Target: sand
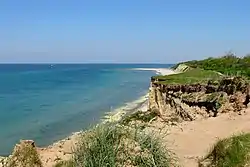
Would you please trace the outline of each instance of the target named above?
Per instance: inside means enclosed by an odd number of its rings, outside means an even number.
[[[250,120],[250,109],[247,109],[245,114],[241,115],[235,114],[236,113],[218,115],[218,117],[213,117],[202,120],[200,120],[189,122],[183,122],[177,126],[167,127],[162,124],[164,123],[156,122],[154,124],[154,130],[161,128],[162,133],[164,133],[164,142],[167,146],[167,149],[171,150],[179,159],[180,166],[187,167],[198,167],[198,159],[199,159],[205,156],[218,139],[222,139],[230,136],[236,134],[243,132],[250,132],[250,128],[249,124]]]

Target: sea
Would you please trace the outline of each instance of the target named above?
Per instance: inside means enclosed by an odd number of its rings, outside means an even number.
[[[49,145],[68,136],[74,132],[87,129],[100,122],[106,113],[133,102],[148,92],[151,76],[155,75],[155,71],[146,71],[134,70],[137,68],[167,68],[172,65],[156,64],[0,64],[0,155],[5,156],[11,153],[15,144],[21,139],[30,139],[35,141],[37,146],[42,147]]]

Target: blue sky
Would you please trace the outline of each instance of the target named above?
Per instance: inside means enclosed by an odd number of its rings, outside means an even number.
[[[208,1],[194,0],[93,0],[40,0],[1,0],[0,5],[0,62],[78,62],[87,63],[91,62],[110,63],[174,63],[180,61],[192,59],[201,59],[205,57],[222,55],[227,51],[232,50],[240,56],[250,53],[250,1],[246,0],[212,0]]]

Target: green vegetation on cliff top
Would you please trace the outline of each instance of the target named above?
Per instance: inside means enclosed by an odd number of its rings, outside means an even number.
[[[245,76],[250,77],[250,55],[248,55],[242,58],[238,57],[231,53],[230,53],[225,56],[217,58],[209,58],[202,60],[196,60],[179,63],[179,64],[173,67],[174,68],[175,68],[180,64],[185,64],[193,68],[200,68],[206,70],[218,71],[219,72],[226,75],[230,75]]]
[[[152,79],[156,79],[162,84],[187,84],[202,83],[206,83],[210,80],[217,80],[221,78],[222,77],[219,73],[209,70],[205,70],[197,68],[195,68],[183,73],[173,74],[175,75],[160,76],[156,76],[152,77]]]
[[[181,69],[182,73],[177,74],[173,75],[163,76],[156,76],[152,77],[152,79],[157,80],[162,84],[188,84],[201,83],[205,83],[210,80],[217,80],[223,77],[223,75],[226,76],[241,76],[245,77],[250,78],[250,55],[248,55],[242,58],[233,55],[233,54],[230,53],[225,56],[217,58],[210,58],[202,60],[196,60],[179,63],[171,68],[176,69],[178,69],[182,65],[184,69]]]

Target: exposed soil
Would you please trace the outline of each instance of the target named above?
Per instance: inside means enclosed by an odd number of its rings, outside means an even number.
[[[238,134],[244,132],[250,132],[250,125],[249,127],[250,119],[250,109],[247,109],[245,114],[240,115],[234,114],[222,114],[217,117],[213,117],[201,120],[189,121],[178,124],[178,126],[164,126],[164,123],[157,121],[153,123],[154,129],[161,129],[164,134],[164,142],[166,142],[168,148],[175,153],[179,160],[180,165],[184,167],[194,167],[198,166],[198,159],[199,159],[206,155],[213,145],[219,139],[231,136],[231,135]]]

